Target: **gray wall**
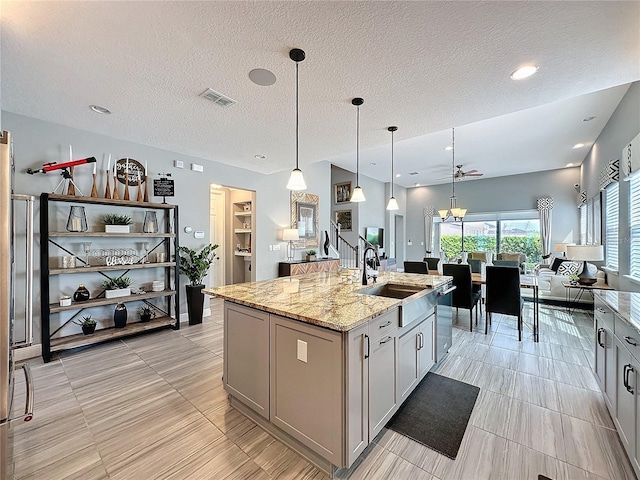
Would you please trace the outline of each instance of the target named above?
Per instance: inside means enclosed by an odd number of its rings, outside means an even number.
[[[576,203],[576,192],[574,184],[579,182],[580,171],[578,167],[503,177],[459,182],[456,187],[457,206],[467,208],[469,213],[480,213],[525,210],[535,210],[537,206],[537,198],[550,196],[555,200],[552,216],[552,234],[551,243],[560,242],[572,236],[576,242],[579,237],[579,213]],[[412,188],[407,190],[407,203],[406,240],[412,242],[412,246],[406,246],[407,260],[421,260],[424,255],[424,247],[420,244],[423,240],[424,232],[423,207],[432,205],[437,209],[448,208],[451,191],[451,184]]]
[[[599,178],[600,172],[610,160],[620,159],[623,149],[640,131],[640,82],[635,82],[629,89],[598,138],[582,164],[581,181],[582,189],[587,191],[588,198],[593,197],[599,191]],[[623,276],[629,274],[629,183],[624,181],[624,167],[621,161],[621,171],[619,189],[620,198],[619,235],[619,274],[608,273],[608,282],[618,290],[629,291],[640,291],[640,287]]]
[[[209,243],[209,195],[211,183],[256,191],[257,232],[256,239],[256,280],[277,277],[277,263],[286,259],[286,248],[281,236],[282,229],[289,226],[290,212],[290,193],[285,187],[290,172],[265,175],[199,158],[184,155],[88,132],[3,111],[3,128],[12,131],[16,163],[15,192],[37,196],[44,191],[51,192],[60,180],[59,172],[31,175],[24,173],[27,167],[37,168],[48,162],[68,161],[69,144],[73,145],[74,158],[94,156],[98,159],[98,169],[102,168],[102,155],[112,153],[112,160],[127,157],[148,162],[149,173],[171,172],[175,185],[176,196],[166,201],[180,205],[180,226],[188,225],[205,233],[205,239],[195,239],[193,235],[178,230],[181,245],[197,248]],[[320,231],[329,230],[331,167],[327,162],[303,166],[309,193],[320,195],[319,211]],[[39,205],[36,201],[36,229],[34,307],[35,339],[39,339],[40,308],[39,263]],[[91,166],[75,168],[74,180],[87,196],[91,188]],[[204,165],[204,173],[190,171],[191,162]],[[99,175],[98,192],[104,193],[104,175]],[[174,160],[183,160],[185,169],[177,169],[173,167]],[[269,251],[269,245],[281,244],[281,251]],[[183,294],[182,312],[187,312]],[[15,296],[20,299],[25,293],[18,291]],[[24,277],[24,272],[18,272],[18,280]],[[24,235],[24,229],[16,234]],[[162,201],[152,197],[151,201]],[[131,188],[132,194],[138,190]]]

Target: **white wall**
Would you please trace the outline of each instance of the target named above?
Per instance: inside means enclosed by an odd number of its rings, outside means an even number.
[[[579,234],[579,213],[576,203],[576,192],[574,184],[579,182],[580,168],[574,167],[564,169],[495,178],[481,179],[459,182],[456,187],[457,205],[468,209],[468,213],[479,213],[524,210],[535,210],[537,206],[537,199],[543,197],[552,197],[554,201],[552,217],[552,234],[551,243],[560,242],[571,235],[577,241]],[[421,260],[424,256],[424,247],[419,244],[424,238],[423,206],[433,206],[437,209],[448,208],[451,191],[451,184],[412,188],[407,191],[407,241],[412,240],[413,246],[407,246],[407,260]]]

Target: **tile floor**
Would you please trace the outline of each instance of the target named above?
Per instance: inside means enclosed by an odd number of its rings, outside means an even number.
[[[65,354],[52,363],[31,362],[36,383],[36,415],[32,423],[17,425],[15,447],[16,477],[20,479],[219,479],[326,479],[323,473],[229,407],[222,385],[222,302],[213,300],[211,316],[200,326],[185,327],[178,332],[169,330]],[[361,479],[491,479],[536,480],[539,473],[554,479],[635,479],[592,374],[592,318],[580,310],[570,316],[564,309],[541,306],[541,343],[534,344],[529,333],[519,344],[514,318],[495,315],[489,336],[485,336],[483,326],[468,331],[468,317],[461,311],[454,332],[454,347],[436,372],[482,388],[455,462],[392,431],[384,430],[349,471],[338,471],[338,478]],[[525,315],[531,318],[531,304],[525,304]]]

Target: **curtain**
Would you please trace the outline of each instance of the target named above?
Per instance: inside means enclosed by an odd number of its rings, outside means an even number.
[[[435,214],[435,209],[432,205],[428,207],[424,207],[423,211],[424,219],[424,242],[426,257],[431,257],[433,245],[432,246],[433,232],[433,218]]]
[[[542,258],[545,259],[549,257],[551,253],[551,223],[553,204],[553,199],[549,197],[545,197],[537,200],[537,206],[540,217],[541,239]]]

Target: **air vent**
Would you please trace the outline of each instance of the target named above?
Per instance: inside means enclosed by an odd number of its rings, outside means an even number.
[[[416,171],[413,172],[410,172],[409,175],[417,175],[420,173]]]
[[[208,88],[208,89],[203,92],[200,96],[205,98],[225,108],[233,105],[238,102],[222,94],[212,90]]]

